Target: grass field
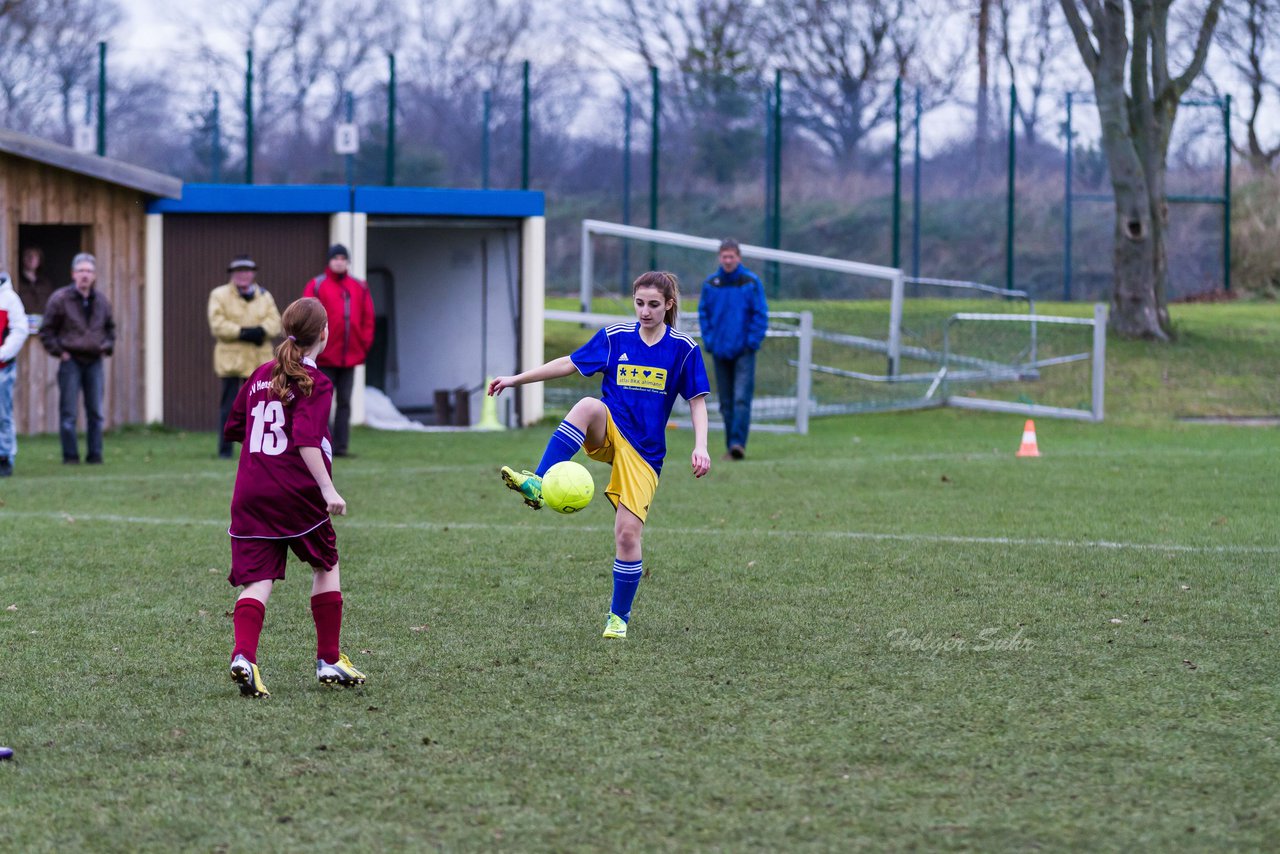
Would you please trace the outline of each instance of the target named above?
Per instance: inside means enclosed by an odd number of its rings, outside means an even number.
[[[644,546],[651,577],[642,583],[628,641],[601,640],[612,558],[611,515],[600,500],[575,518],[528,511],[497,479],[498,464],[532,465],[552,427],[500,434],[389,434],[358,430],[334,477],[352,510],[338,525],[347,605],[343,647],[370,677],[366,688],[343,692],[316,686],[305,569],[295,565],[270,602],[260,658],[271,699],[243,701],[225,674],[230,641],[226,524],[233,469],[213,456],[213,436],[134,429],[108,435],[105,467],[61,467],[55,437],[24,438],[16,477],[0,484],[0,644],[0,743],[16,748],[15,761],[0,764],[0,823],[11,851],[444,850],[1266,850],[1280,837],[1280,658],[1277,654],[1276,430],[1180,425],[1158,411],[1137,352],[1109,391],[1109,423],[1038,422],[1042,459],[1015,459],[1021,418],[946,411],[817,420],[809,437],[757,434],[745,463],[716,463],[702,482],[687,475],[690,434],[677,431]],[[1273,394],[1224,371],[1211,384],[1252,402]],[[1229,324],[1261,363],[1275,345]],[[1174,347],[1149,358],[1198,361]],[[1245,325],[1273,329],[1272,307]]]

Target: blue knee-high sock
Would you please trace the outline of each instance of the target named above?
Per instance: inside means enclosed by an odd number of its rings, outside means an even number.
[[[641,560],[631,562],[615,559],[613,571],[613,593],[610,612],[629,622],[631,608],[643,573]]]
[[[570,460],[584,444],[585,436],[581,430],[566,420],[559,425],[549,441],[543,456],[536,470],[536,474],[540,477],[545,476],[547,470],[557,463]]]

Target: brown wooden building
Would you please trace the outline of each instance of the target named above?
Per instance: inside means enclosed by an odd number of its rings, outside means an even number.
[[[213,431],[217,425],[218,382],[213,372],[211,340],[205,310],[210,290],[226,281],[226,265],[237,253],[247,253],[257,262],[259,283],[271,292],[282,312],[325,267],[327,246],[337,242],[349,247],[352,275],[367,279],[375,307],[375,337],[366,365],[357,367],[352,400],[352,424],[363,424],[365,385],[382,390],[394,405],[410,415],[432,412],[436,390],[470,391],[468,423],[477,423],[486,377],[542,362],[542,313],[544,288],[545,200],[540,192],[324,185],[232,185],[187,183],[180,199],[157,199],[148,206],[148,252],[156,271],[149,275],[148,309],[163,320],[148,352],[148,421],[195,431]],[[524,412],[534,421],[542,415],[541,385],[522,386],[519,410],[499,413],[513,427]]]
[[[228,264],[238,254],[248,254],[258,265],[257,283],[270,292],[282,313],[291,301],[300,297],[307,282],[326,268],[326,251],[330,243],[330,215],[305,212],[281,214],[243,213],[238,211],[201,214],[164,214],[162,228],[163,310],[163,381],[160,408],[148,414],[147,421],[161,421],[169,426],[194,431],[214,431],[218,421],[219,381],[213,370],[213,341],[206,316],[210,290],[229,281]]]
[[[46,296],[22,291],[21,252],[36,245],[44,252],[44,269],[55,288],[69,283],[72,257],[80,251],[97,256],[97,288],[110,302],[118,330],[114,355],[106,360],[104,410],[107,428],[144,421],[146,401],[147,204],[157,198],[179,198],[183,184],[176,178],[111,159],[84,154],[64,146],[0,128],[0,269],[8,270],[29,315],[42,315]],[[15,392],[15,423],[20,434],[58,431],[57,361],[47,355],[34,333],[20,354]]]

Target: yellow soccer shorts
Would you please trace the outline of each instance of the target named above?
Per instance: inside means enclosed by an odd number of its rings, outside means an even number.
[[[605,439],[600,448],[586,449],[591,459],[611,465],[611,476],[605,491],[606,496],[616,509],[620,505],[625,506],[644,523],[656,490],[659,477],[653,468],[629,443],[618,430],[607,408],[607,414]]]

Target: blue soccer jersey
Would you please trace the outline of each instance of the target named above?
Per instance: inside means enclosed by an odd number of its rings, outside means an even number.
[[[700,349],[693,339],[668,327],[660,340],[651,347],[641,339],[639,321],[612,325],[599,330],[590,340],[571,355],[572,363],[583,376],[603,373],[602,397],[619,431],[638,453],[660,473],[666,449],[666,427],[677,394],[687,400],[709,393],[710,387]]]

